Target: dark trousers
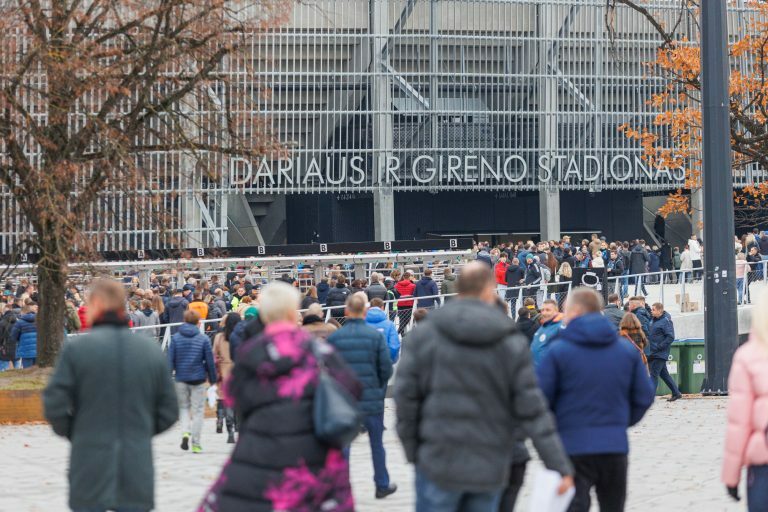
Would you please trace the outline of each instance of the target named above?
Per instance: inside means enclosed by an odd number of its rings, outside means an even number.
[[[747,500],[749,512],[768,511],[768,465],[762,465],[760,466],[749,466],[747,473]]]
[[[503,490],[500,503],[499,502],[498,512],[513,512],[518,495],[520,490],[523,485],[527,462],[517,464],[513,464],[510,469],[510,475],[508,480],[507,487]]]
[[[368,434],[371,451],[374,470],[374,481],[377,488],[382,489],[388,488],[390,484],[389,474],[386,465],[386,453],[383,444],[383,437],[384,427],[383,420],[384,414],[382,413],[365,416],[363,419],[363,425]],[[349,447],[343,450],[345,458],[349,459],[350,449]]]
[[[674,396],[682,394],[681,393],[676,383],[669,373],[666,366],[666,359],[654,358],[649,360],[649,368],[654,387],[655,390],[658,385],[659,376],[662,380],[669,388]]]
[[[404,307],[400,306],[398,309],[398,314],[400,321],[398,329],[398,335],[402,336],[410,323],[413,311],[412,307]]]
[[[568,510],[570,512],[589,512],[591,504],[590,492],[593,487],[595,488],[601,512],[623,512],[626,500],[628,457],[623,454],[604,454],[600,455],[590,455],[570,456],[575,472],[575,496]]]

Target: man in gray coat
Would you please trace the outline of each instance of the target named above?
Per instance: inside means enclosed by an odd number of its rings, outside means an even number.
[[[65,343],[53,375],[43,394],[45,414],[55,433],[69,439],[72,445],[69,473],[69,505],[75,511],[84,510],[93,511],[120,510],[142,511],[154,509],[154,477],[151,439],[169,428],[178,420],[178,407],[173,383],[164,357],[157,343],[145,336],[129,332],[125,304],[125,293],[121,284],[111,280],[97,280],[89,293],[88,311],[93,327],[90,332]]]
[[[611,321],[611,323],[615,325],[618,331],[621,322],[625,314],[624,310],[621,306],[621,297],[617,294],[613,293],[608,296],[608,303],[605,307],[603,313],[605,317]]]
[[[409,462],[416,464],[416,511],[459,510],[461,505],[467,510],[494,510],[503,490],[508,484],[514,441],[527,436],[531,438],[545,465],[563,476],[559,491],[563,493],[573,486],[572,467],[565,453],[543,395],[538,387],[526,338],[518,331],[513,321],[498,308],[494,277],[490,268],[481,262],[473,262],[464,268],[457,282],[459,297],[434,312],[409,335],[395,382],[395,400],[397,407],[397,430]]]

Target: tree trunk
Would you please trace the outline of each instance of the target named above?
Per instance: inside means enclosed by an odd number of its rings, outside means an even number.
[[[37,316],[37,364],[41,367],[51,367],[55,364],[57,355],[64,340],[66,307],[65,296],[68,272],[66,262],[56,262],[46,257],[46,263],[38,266],[39,309]]]

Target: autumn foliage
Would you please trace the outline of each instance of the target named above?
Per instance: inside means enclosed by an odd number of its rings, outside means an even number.
[[[626,137],[637,141],[643,150],[643,158],[654,166],[685,169],[686,178],[682,187],[670,195],[660,212],[664,216],[674,213],[692,213],[689,192],[700,188],[702,175],[701,144],[702,115],[700,99],[701,87],[700,46],[676,33],[683,23],[677,23],[671,26],[654,13],[648,2],[627,0],[609,0],[609,10],[622,5],[640,12],[655,27],[660,39],[655,60],[646,64],[647,74],[664,78],[666,86],[646,100],[657,113],[651,126],[622,125],[620,129]],[[768,169],[768,79],[768,3],[755,1],[748,3],[750,11],[744,14],[744,33],[733,34],[733,41],[729,48],[732,66],[730,76],[730,118],[734,173],[744,173],[748,167],[756,165],[763,169]],[[768,182],[753,183],[734,193],[737,223],[741,220],[748,223],[754,220],[749,213],[763,210],[768,196]],[[680,10],[677,19],[698,19],[698,2],[685,0],[677,2]]]
[[[38,275],[40,310],[38,317],[38,363],[51,366],[63,337],[64,295],[69,262],[91,257],[110,221],[130,215],[149,218],[159,232],[175,220],[166,214],[177,198],[157,194],[157,189],[182,189],[183,178],[200,186],[220,180],[227,158],[263,156],[275,143],[246,103],[235,109],[227,98],[259,101],[258,93],[245,94],[236,78],[251,69],[244,55],[250,42],[270,27],[283,22],[291,9],[288,0],[7,0],[0,2],[0,164],[0,181],[14,201],[14,212],[3,211],[4,216],[19,212],[32,230],[16,249],[39,254]],[[152,162],[167,157],[164,176],[152,172]],[[239,62],[238,73],[226,73],[228,63]],[[120,198],[119,211],[114,211],[115,198]]]

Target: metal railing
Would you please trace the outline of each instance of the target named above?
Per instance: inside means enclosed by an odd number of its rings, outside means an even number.
[[[632,296],[643,295],[648,303],[658,302],[665,305],[665,310],[674,313],[696,312],[703,309],[703,267],[689,270],[673,270],[639,274],[627,274],[609,277],[605,281],[608,288],[607,293],[615,293],[625,300]],[[555,300],[562,309],[573,284],[568,281],[542,283],[526,286],[509,287],[498,285],[497,292],[506,305],[510,317],[517,320],[517,309],[524,307],[525,299],[532,299],[539,308],[546,299]],[[416,311],[422,309],[428,312],[441,307],[457,294],[439,294],[427,296],[407,296],[384,301],[384,311],[397,328],[401,336],[413,328],[417,316]],[[739,306],[749,304],[751,295],[757,286],[768,286],[768,259],[760,262],[742,263],[743,271],[737,269],[736,282]],[[135,332],[149,332],[150,337],[156,338],[165,351],[170,342],[173,328],[184,324],[180,322],[150,326],[132,327]],[[325,321],[336,321],[343,325],[345,306],[322,306]],[[199,325],[200,331],[212,337],[218,330],[217,325],[221,318],[202,320]],[[299,315],[307,310],[298,310]],[[75,336],[81,333],[74,333],[69,336]]]

